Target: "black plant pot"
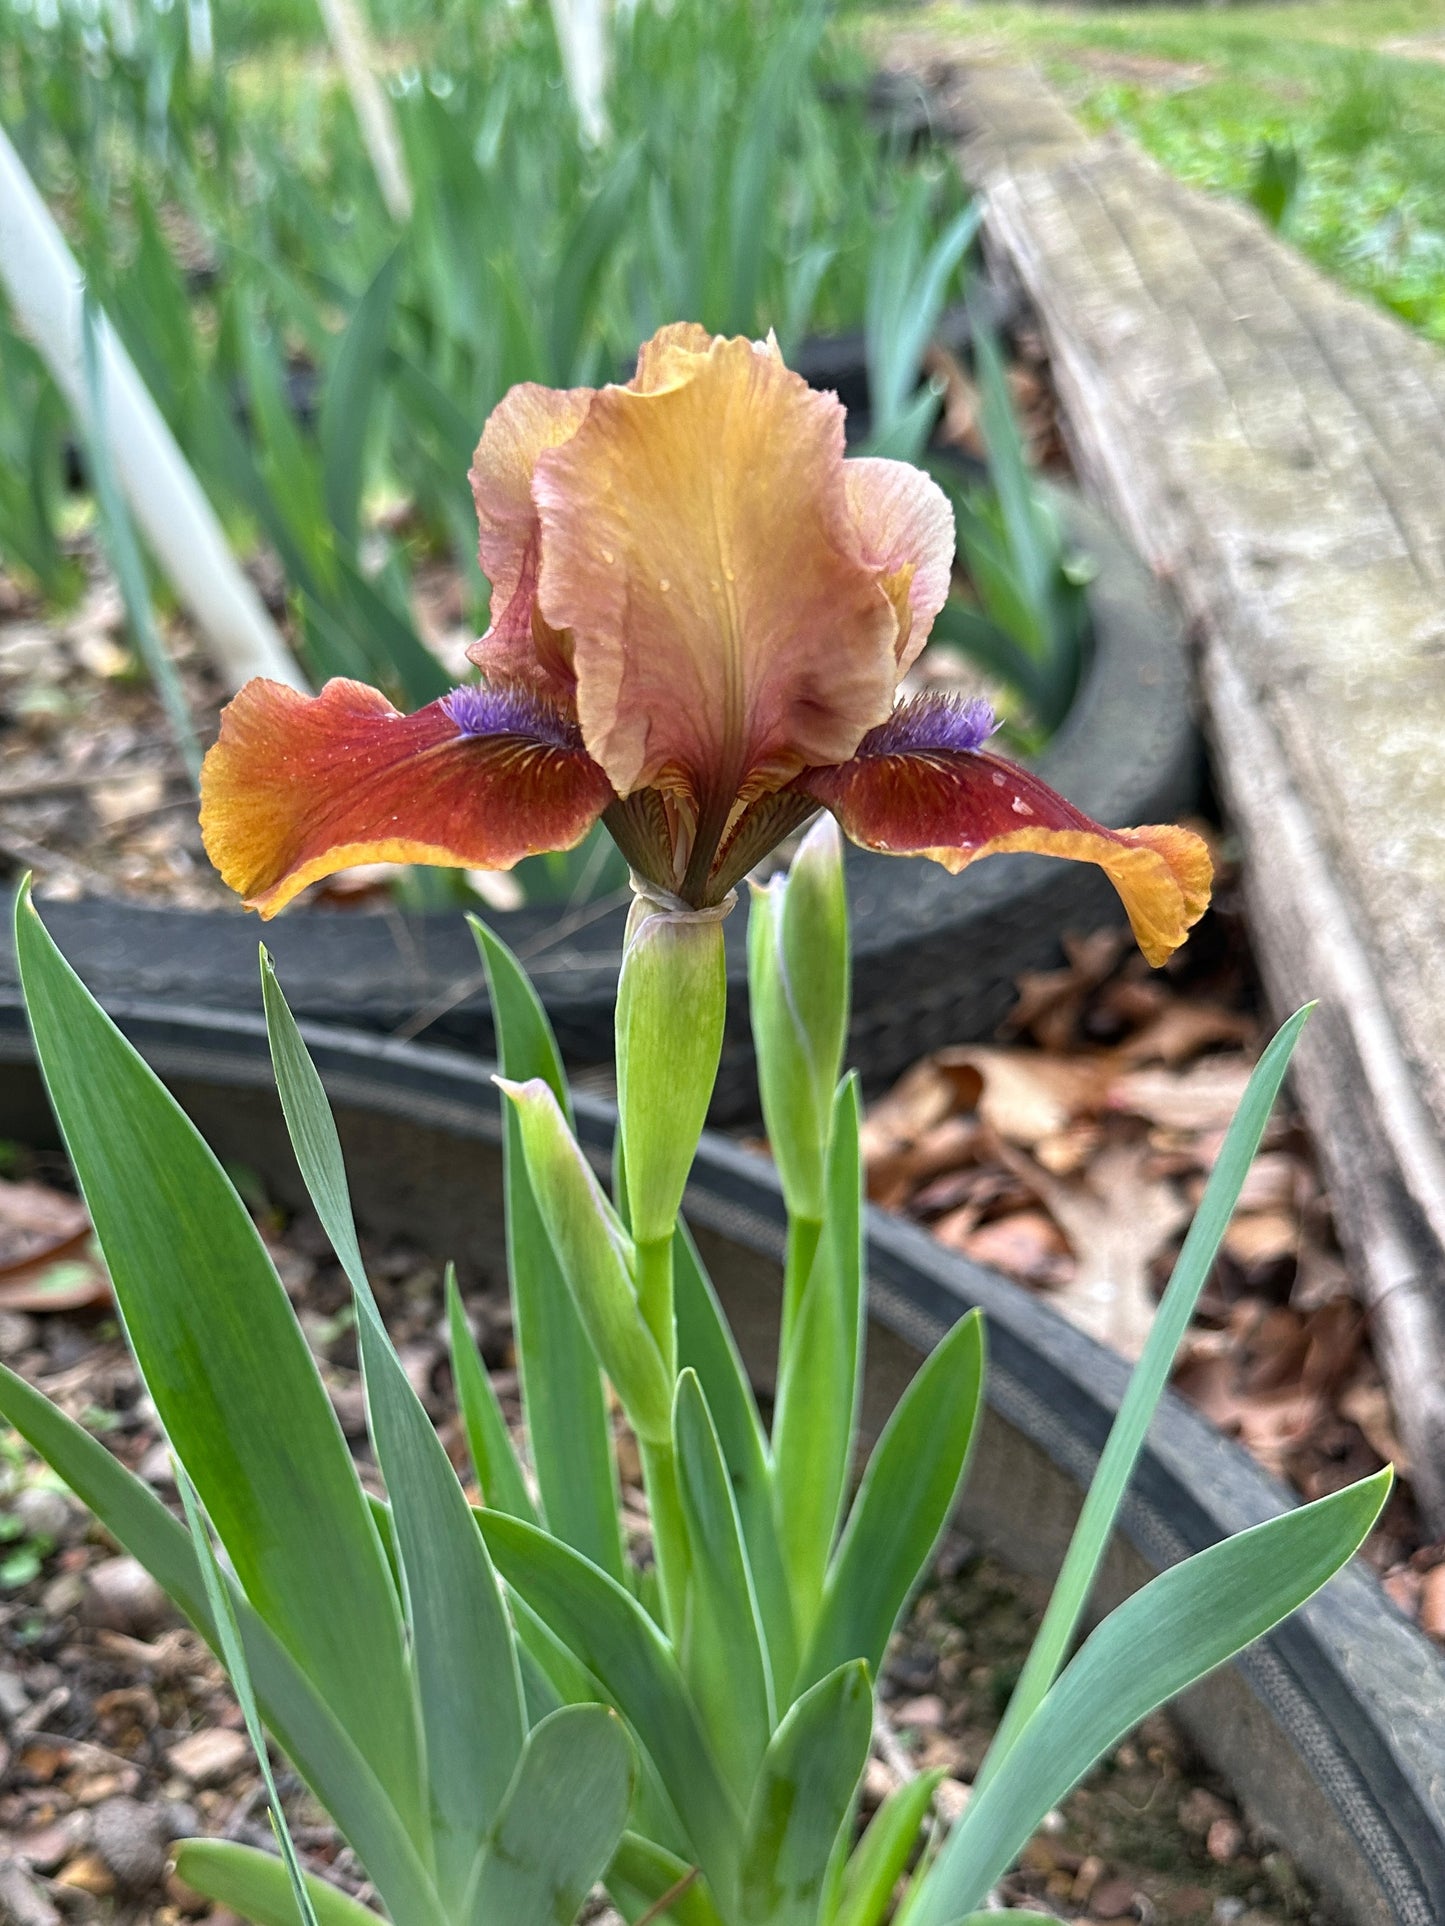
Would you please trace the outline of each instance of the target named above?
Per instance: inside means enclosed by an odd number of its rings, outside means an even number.
[[[1120,918],[1112,889],[1094,869],[1035,856],[996,857],[955,878],[927,860],[900,861],[849,848],[848,873],[855,936],[854,1016],[849,1056],[875,1088],[932,1046],[989,1034],[1009,1006],[1017,976],[1055,960],[1063,931],[1095,929]],[[1069,533],[1100,565],[1089,592],[1094,644],[1072,712],[1037,763],[1043,777],[1089,814],[1115,827],[1169,819],[1192,807],[1198,796],[1200,748],[1191,710],[1185,638],[1179,615],[1120,536],[1077,496],[1065,496]],[[284,915],[263,931],[299,1017],[491,1050],[490,1014],[475,946],[460,914],[320,911]],[[242,914],[92,900],[44,905],[45,919],[64,953],[106,1007],[143,1003],[235,1011],[259,1010],[257,948],[263,926]],[[614,901],[567,914],[547,905],[489,914],[488,920],[524,959],[548,1007],[564,1051],[574,1066],[607,1065],[626,906]],[[745,999],[745,904],[727,923],[730,988],[728,1041],[714,1116],[722,1122],[748,1117],[756,1104]],[[0,958],[0,991],[15,984],[8,949]]]
[[[1202,1752],[1321,1888],[1346,1926],[1439,1926],[1445,1919],[1445,1663],[1357,1562],[1283,1627],[1181,1699],[1176,1712]],[[960,1525],[1011,1567],[1042,1577],[1054,1572],[1127,1376],[1121,1362],[1008,1281],[945,1250],[915,1228],[871,1210],[867,1227],[871,1290],[864,1428],[874,1435],[922,1356],[964,1310],[982,1306],[989,1336],[988,1413],[960,1509]],[[315,1026],[308,1038],[338,1116],[360,1222],[376,1236],[400,1234],[500,1290],[504,1283],[498,1096],[486,1062],[456,1052]],[[1288,1495],[1171,1393],[1155,1418],[1101,1583],[1099,1605],[1110,1605],[1171,1563],[1287,1507]],[[259,1019],[177,1008],[121,1011],[122,1026],[177,1095],[218,1153],[256,1168],[277,1198],[300,1204],[304,1196],[282,1122]],[[771,1164],[723,1139],[705,1138],[684,1206],[760,1390],[771,1383],[784,1229],[783,1206]],[[36,1144],[56,1141],[17,998],[0,992],[0,1136]],[[579,1133],[600,1170],[610,1160],[614,1111],[586,1096],[577,1103]]]

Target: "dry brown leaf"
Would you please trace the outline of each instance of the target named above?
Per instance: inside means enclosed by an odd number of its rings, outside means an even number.
[[[1312,1175],[1300,1157],[1288,1151],[1264,1151],[1257,1156],[1246,1175],[1236,1206],[1237,1213],[1283,1210],[1298,1213],[1303,1201],[1315,1191]]]
[[[111,782],[93,785],[90,791],[91,805],[103,828],[111,828],[154,812],[164,802],[166,791],[166,776],[160,769],[146,769],[122,776]]]
[[[1415,1619],[1420,1607],[1421,1575],[1406,1566],[1386,1573],[1381,1581],[1383,1588],[1394,1603],[1408,1618]]]
[[[978,1115],[1006,1141],[1027,1147],[1061,1134],[1080,1117],[1097,1110],[1104,1101],[1117,1067],[1115,1058],[1103,1055],[1062,1057],[1039,1051],[978,1046],[962,1046],[937,1052],[933,1061],[952,1074],[972,1073],[982,1083],[976,1102]]]
[[[1332,1394],[1342,1386],[1361,1355],[1366,1335],[1367,1321],[1360,1307],[1351,1299],[1338,1298],[1307,1313],[1309,1347],[1302,1369],[1302,1378],[1306,1385],[1323,1393]]]
[[[975,1117],[946,1117],[912,1142],[899,1145],[876,1156],[868,1169],[869,1199],[886,1207],[898,1208],[907,1203],[924,1186],[945,1173],[962,1169],[976,1160],[985,1130]]]
[[[984,459],[978,424],[978,388],[956,356],[936,343],[926,351],[923,362],[924,371],[937,382],[941,382],[943,391],[942,416],[938,431],[942,440],[949,445],[970,449]]]
[[[1264,1394],[1243,1387],[1236,1362],[1226,1351],[1208,1352],[1195,1347],[1175,1374],[1174,1387],[1226,1434],[1236,1436],[1264,1466],[1281,1476],[1287,1476],[1291,1460],[1312,1435],[1325,1413],[1323,1404],[1315,1395],[1290,1387]]]
[[[1301,1316],[1284,1306],[1268,1306],[1245,1326],[1239,1314],[1232,1321],[1237,1334],[1237,1351],[1245,1385],[1250,1393],[1272,1392],[1300,1379],[1309,1348],[1308,1336]],[[1253,1309],[1253,1301],[1247,1300],[1235,1310],[1246,1315]]]
[[[1150,1068],[1131,1071],[1114,1079],[1106,1098],[1109,1108],[1134,1115],[1167,1129],[1205,1132],[1226,1130],[1243,1096],[1253,1066],[1239,1057],[1204,1058],[1185,1071]]]
[[[1419,1587],[1418,1622],[1423,1630],[1435,1639],[1445,1641],[1445,1565],[1436,1565],[1421,1576]]]
[[[1151,1174],[1147,1147],[1138,1143],[1109,1143],[1079,1179],[1059,1179],[1015,1152],[1008,1160],[1019,1176],[1033,1188],[1065,1235],[1078,1261],[1074,1276],[1059,1297],[1060,1308],[1081,1328],[1130,1357],[1138,1357],[1152,1323],[1155,1305],[1150,1268],[1188,1216],[1188,1207],[1174,1185]]]
[[[1119,1045],[1120,1053],[1134,1066],[1158,1062],[1174,1068],[1188,1063],[1212,1045],[1223,1043],[1246,1044],[1253,1040],[1256,1025],[1247,1017],[1218,1004],[1176,997],[1169,1001],[1133,1035]]]
[[[1297,1217],[1285,1211],[1265,1211],[1234,1216],[1224,1233],[1223,1248],[1246,1272],[1255,1271],[1295,1256],[1299,1245],[1300,1231]]]
[[[0,1266],[0,1309],[33,1313],[66,1311],[99,1305],[110,1301],[111,1289],[108,1273],[93,1254],[92,1235],[89,1226],[25,1258]]]
[[[935,1231],[941,1241],[961,1251],[976,1262],[995,1268],[1022,1281],[1042,1285],[1059,1285],[1073,1268],[1066,1241],[1051,1218],[1041,1210],[1017,1211],[982,1224],[968,1222],[968,1209],[943,1220]]]
[[[871,1169],[889,1155],[914,1144],[928,1130],[949,1115],[956,1107],[954,1083],[930,1057],[912,1066],[870,1110],[861,1127],[860,1140],[865,1166]]]
[[[0,1253],[9,1258],[23,1253],[11,1243],[16,1233],[28,1233],[46,1240],[70,1236],[89,1223],[84,1204],[72,1194],[38,1182],[0,1180]]]
[[[1055,1176],[1064,1177],[1075,1175],[1082,1171],[1097,1151],[1104,1137],[1099,1124],[1081,1119],[1055,1135],[1043,1138],[1033,1148],[1033,1155],[1041,1166]]]
[[[1072,1047],[1085,1001],[1106,979],[1118,963],[1127,939],[1122,932],[1106,929],[1083,937],[1065,936],[1063,946],[1069,962],[1065,969],[1024,974],[1018,981],[1018,999],[1003,1028],[1008,1035],[1029,1035],[1043,1048],[1064,1054]]]
[[[1350,1385],[1338,1398],[1337,1407],[1341,1415],[1356,1426],[1382,1461],[1390,1463],[1405,1477],[1410,1475],[1410,1461],[1396,1434],[1393,1415],[1388,1394],[1377,1378],[1372,1377]]]

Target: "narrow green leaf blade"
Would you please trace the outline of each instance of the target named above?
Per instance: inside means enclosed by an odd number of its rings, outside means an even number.
[[[741,1919],[763,1926],[814,1926],[828,1864],[866,1763],[872,1732],[873,1698],[867,1665],[857,1660],[839,1667],[805,1693],[784,1717],[767,1751],[750,1806],[739,1889]]]
[[[723,1767],[741,1801],[748,1798],[774,1723],[773,1690],[758,1608],[743,1543],[739,1517],[718,1438],[696,1374],[686,1369],[679,1378],[673,1416],[677,1480],[690,1555],[687,1621],[682,1653],[683,1669]]]
[[[344,1440],[286,1296],[256,1231],[224,1172],[185,1115],[74,975],[24,894],[17,900],[16,945],[39,1062],[115,1288],[126,1331],[169,1438],[193,1480],[250,1600],[324,1694],[365,1757],[374,1760],[400,1810],[413,1813],[419,1779],[400,1616],[387,1562]]]
[[[1035,1912],[1010,1909],[1003,1916],[1006,1926],[1058,1926],[1058,1915],[1042,1915]],[[997,1911],[971,1913],[963,1920],[955,1922],[955,1926],[998,1926],[1001,1916]]]
[[[454,680],[439,660],[422,642],[410,620],[403,618],[378,586],[343,555],[332,558],[337,586],[333,617],[344,635],[350,630],[360,637],[372,662],[374,678],[400,691],[409,707],[419,707],[446,694]]]
[[[1259,1059],[1226,1136],[1098,1464],[1042,1624],[978,1778],[979,1790],[992,1777],[1052,1685],[1072,1642],[1109,1543],[1120,1506],[1181,1341],[1195,1309],[1276,1100],[1297,1039],[1310,1012],[1306,1006],[1284,1024]]]
[[[453,1377],[463,1424],[485,1505],[535,1524],[539,1522],[491,1379],[466,1321],[454,1267],[448,1266],[446,1278],[446,1302]]]
[[[224,1665],[237,1698],[268,1796],[270,1822],[281,1853],[296,1911],[306,1926],[318,1926],[273,1773],[233,1605],[227,1592],[193,1485],[177,1461],[175,1467],[177,1484],[202,1576],[213,1624],[219,1637]]]
[[[1279,1623],[1332,1577],[1359,1548],[1383,1506],[1393,1476],[1388,1467],[1373,1477],[1241,1533],[1163,1572],[1122,1604],[1094,1631],[1052,1689],[988,1785],[971,1802],[930,1875],[909,1926],[946,1926],[982,1900],[1044,1817],[1099,1757],[1147,1715]]]
[[[674,1242],[674,1299],[679,1367],[695,1369],[714,1422],[737,1505],[774,1679],[780,1687],[792,1678],[797,1666],[798,1648],[786,1571],[778,1538],[766,1437],[747,1372],[692,1237],[681,1221]]]
[[[741,1813],[718,1765],[666,1639],[640,1604],[619,1584],[561,1541],[504,1514],[483,1512],[478,1520],[495,1562],[507,1582],[601,1684],[652,1759],[704,1870],[725,1890],[741,1834]]]
[[[844,1878],[842,1900],[830,1926],[882,1926],[898,1880],[907,1868],[937,1787],[948,1773],[940,1767],[896,1787],[879,1807],[848,1863]]]
[[[467,1916],[474,1926],[572,1926],[585,1898],[608,1864],[621,1838],[631,1799],[633,1770],[631,1747],[621,1721],[604,1706],[588,1705],[562,1708],[541,1722],[530,1735],[505,1800],[493,1823]]]
[[[796,1618],[805,1638],[812,1630],[845,1499],[855,1436],[862,1343],[862,1175],[859,1151],[859,1095],[856,1077],[840,1085],[833,1111],[826,1178],[826,1219],[798,1315],[798,1331],[789,1349],[779,1390],[773,1442],[778,1538],[785,1551]]]
[[[411,1841],[373,1771],[310,1680],[245,1601],[237,1597],[236,1608],[248,1664],[264,1722],[363,1859],[398,1926],[433,1926],[437,1903]],[[219,1653],[219,1636],[211,1618],[195,1550],[188,1533],[147,1486],[124,1468],[103,1446],[14,1373],[0,1365],[0,1413],[56,1471],[129,1553],[133,1554]]]
[[[362,1266],[339,1139],[320,1079],[266,957],[261,974],[268,1033],[285,1116],[307,1190],[354,1290],[368,1411],[380,1469],[386,1483],[407,1611],[424,1746],[438,1885],[445,1906],[456,1906],[470,1885],[486,1830],[506,1794],[525,1739],[525,1712],[512,1631],[495,1573],[453,1467],[387,1336]]]
[[[324,497],[329,516],[344,551],[353,553],[357,544],[359,508],[365,477],[365,455],[376,399],[382,389],[381,373],[386,357],[386,340],[394,307],[401,257],[399,246],[386,256],[356,307],[340,343],[323,395],[319,426]]]
[[[564,387],[584,378],[581,362],[588,326],[606,271],[615,254],[617,240],[633,212],[634,192],[642,158],[640,146],[634,145],[615,155],[596,195],[583,207],[559,251],[551,297],[547,339],[554,383]]]
[[[604,1879],[611,1899],[628,1920],[638,1921],[666,1900],[665,1911],[651,1915],[666,1926],[726,1926],[710,1892],[690,1864],[633,1831],[626,1831]]]
[[[222,1839],[185,1840],[177,1853],[176,1872],[187,1884],[258,1926],[298,1926],[298,1910],[286,1867],[280,1859],[251,1847]],[[380,1916],[317,1876],[304,1875],[306,1891],[318,1926],[377,1926]]]
[[[514,1309],[519,1374],[542,1511],[548,1529],[620,1583],[624,1569],[615,1468],[602,1377],[535,1202],[521,1151],[519,1122],[511,1105],[505,1105],[504,1148],[508,1259]],[[487,974],[500,1063],[505,1076],[521,1081],[538,1076],[548,1083],[570,1122],[570,1103],[559,1054],[546,1014],[516,957],[484,924],[472,917],[471,924]]]
[[[892,1415],[873,1452],[827,1580],[820,1614],[800,1671],[799,1685],[809,1684],[849,1658],[863,1657],[876,1674],[895,1624],[922,1575],[950,1515],[966,1466],[982,1396],[984,1347],[982,1319],[975,1311],[959,1321],[925,1361]]]

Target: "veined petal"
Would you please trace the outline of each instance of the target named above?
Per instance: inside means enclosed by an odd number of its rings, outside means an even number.
[[[899,626],[895,649],[899,674],[911,665],[927,641],[932,625],[948,596],[956,547],[955,522],[951,503],[930,476],[905,462],[862,456],[844,464],[849,500],[865,557],[883,572],[882,585],[894,604]]]
[[[206,757],[201,780],[201,825],[206,851],[226,882],[265,917],[271,917],[312,881],[354,864],[381,861],[504,870],[527,854],[570,847],[582,838],[612,797],[606,778],[582,747],[575,726],[534,697],[515,691],[465,687],[409,716],[400,713],[375,689],[347,679],[331,680],[314,699],[273,681],[255,679],[223,711],[220,736]]]
[[[671,384],[687,371],[687,362],[678,358],[690,355],[707,355],[714,337],[699,323],[677,322],[664,325],[639,350],[635,372],[627,386],[634,391],[648,393]]]
[[[570,439],[585,416],[594,391],[587,389],[555,391],[531,382],[512,387],[488,418],[469,473],[479,524],[479,560],[492,589],[490,628],[469,653],[493,682],[527,682],[564,701],[570,697],[572,678],[564,640],[537,619],[535,607],[540,556],[540,530],[531,484],[540,453]]]
[[[874,565],[862,556],[844,479],[842,407],[787,370],[771,345],[719,338],[701,353],[697,329],[675,329],[642,350],[637,387],[599,390],[576,434],[538,460],[533,487],[542,522],[541,609],[552,628],[571,631],[578,717],[587,746],[621,795],[660,782],[690,792],[701,814],[782,782],[810,763],[842,761],[888,712],[896,679],[897,618]]]
[[[856,756],[841,766],[808,770],[795,786],[831,810],[852,840],[883,853],[927,855],[955,873],[982,856],[1023,850],[1096,864],[1108,874],[1123,902],[1140,949],[1153,966],[1166,961],[1208,906],[1213,866],[1204,841],[1191,831],[1168,825],[1114,831],[1091,820],[1023,767],[982,749],[994,725],[987,705],[922,696],[900,707],[889,721],[865,738]]]

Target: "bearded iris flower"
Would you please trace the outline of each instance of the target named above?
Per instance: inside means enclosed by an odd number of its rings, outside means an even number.
[[[645,887],[698,909],[718,904],[768,851],[822,806],[865,848],[931,857],[953,871],[994,852],[1030,851],[1098,864],[1114,882],[1146,958],[1162,963],[1207,907],[1212,867],[1201,839],[1175,826],[1112,830],[1091,821],[1024,768],[987,750],[994,722],[986,704],[924,695],[894,706],[899,682],[922,648],[948,592],[954,553],[953,515],[940,489],[916,468],[884,459],[844,460],[843,406],[787,370],[774,344],[710,337],[701,327],[678,323],[645,344],[631,382],[594,391],[514,387],[486,423],[472,470],[483,570],[492,582],[492,627],[470,652],[484,679],[406,716],[367,685],[334,679],[314,699],[265,679],[249,683],[228,707],[202,775],[202,828],[208,852],[228,884],[267,917],[312,882],[345,866],[379,860],[504,870],[526,855],[574,846],[601,818]]]

